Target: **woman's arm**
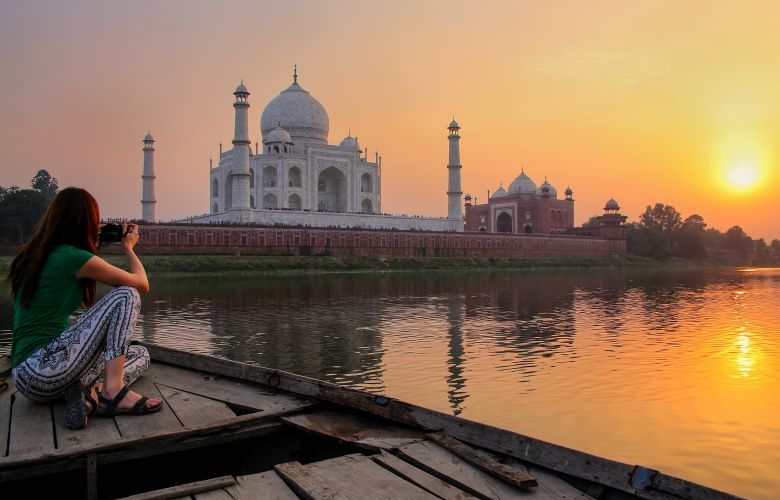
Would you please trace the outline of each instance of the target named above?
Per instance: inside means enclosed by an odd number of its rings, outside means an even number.
[[[129,272],[114,266],[98,256],[91,257],[77,273],[75,277],[93,279],[102,283],[117,286],[130,286],[137,289],[141,293],[149,292],[149,283],[143,265],[135,254],[133,249],[139,239],[138,228],[136,224],[127,224],[125,229],[126,235],[123,240],[124,251],[128,261]]]

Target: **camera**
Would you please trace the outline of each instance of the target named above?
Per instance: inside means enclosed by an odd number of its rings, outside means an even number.
[[[111,223],[107,223],[100,228],[99,235],[99,245],[104,245],[102,244],[121,242],[126,234],[123,231],[122,224]]]

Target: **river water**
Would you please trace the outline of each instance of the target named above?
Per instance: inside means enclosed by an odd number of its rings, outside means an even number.
[[[621,270],[512,271],[373,273],[266,276],[154,277],[150,294],[144,296],[137,336],[146,341],[276,368],[372,391],[616,460],[639,464],[747,497],[776,498],[780,484],[780,270]],[[10,298],[0,295],[0,351],[7,351],[10,338]]]

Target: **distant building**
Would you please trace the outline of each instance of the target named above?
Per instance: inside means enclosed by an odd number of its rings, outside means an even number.
[[[625,224],[628,216],[620,214],[620,207],[618,203],[613,197],[605,203],[604,214],[596,218],[597,225],[590,227],[583,227],[571,228],[567,233],[573,235],[594,237],[602,239],[614,240],[626,238],[626,229]]]
[[[502,186],[490,195],[488,202],[480,205],[472,204],[473,198],[468,193],[465,197],[465,209],[466,231],[496,233],[515,233],[553,235],[565,233],[574,227],[574,202],[571,188],[566,189],[564,199],[558,199],[557,189],[546,180],[539,186],[522,170],[506,191]]]

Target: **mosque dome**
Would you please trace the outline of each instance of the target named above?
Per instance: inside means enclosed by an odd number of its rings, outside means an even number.
[[[154,142],[154,140],[150,132],[150,130],[146,135],[143,140],[145,142]]]
[[[234,93],[234,94],[238,94],[242,93],[245,94],[249,94],[249,92],[247,88],[243,83],[243,80],[236,89]]]
[[[360,148],[359,144],[356,137],[352,137],[350,134],[341,141],[339,145],[340,147],[352,150],[359,150]]]
[[[537,190],[537,194],[542,194],[542,189],[546,187],[549,191],[549,194],[551,198],[557,198],[557,191],[545,178],[545,181],[541,184]]]
[[[269,134],[264,135],[263,142],[266,143],[279,142],[288,143],[292,143],[290,135],[286,130],[278,126],[268,133]]]
[[[503,197],[507,195],[507,191],[502,187],[504,186],[500,186],[490,197],[490,198],[494,198]]]
[[[535,193],[537,188],[536,184],[522,171],[519,176],[510,184],[508,192],[511,193],[517,193],[515,192],[530,194]]]
[[[311,139],[327,143],[329,128],[329,118],[325,109],[319,101],[313,97],[297,83],[297,75],[294,82],[268,103],[262,113],[260,124],[261,132],[263,136],[269,133],[278,126],[287,130],[292,138]]]
[[[606,202],[605,206],[605,210],[619,210],[620,208],[619,204],[618,203],[615,199],[611,198]]]
[[[565,191],[566,196],[567,195],[572,195],[573,193],[573,189],[572,191],[571,187],[567,187]]]
[[[448,127],[448,129],[458,129],[460,128],[458,123],[456,122],[454,118],[453,118]]]

